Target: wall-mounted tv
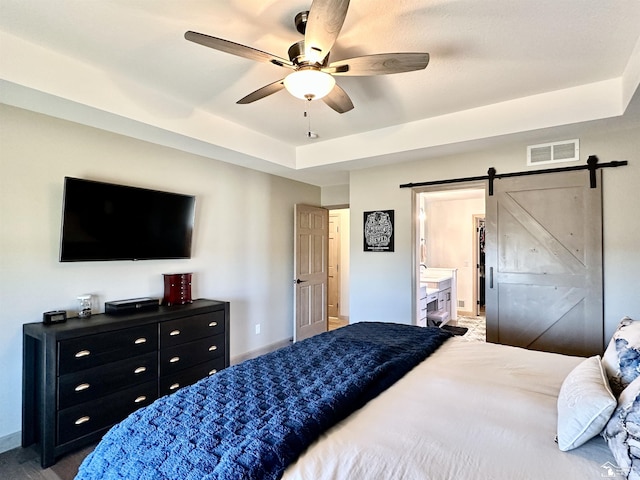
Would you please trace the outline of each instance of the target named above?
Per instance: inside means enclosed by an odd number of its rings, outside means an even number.
[[[175,259],[190,258],[195,214],[195,197],[193,196],[75,178],[65,177],[60,256],[60,262],[128,260]]]

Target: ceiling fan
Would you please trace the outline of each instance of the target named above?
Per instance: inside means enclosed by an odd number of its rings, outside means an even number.
[[[299,13],[295,18],[295,24],[298,31],[304,35],[304,40],[294,43],[288,50],[289,59],[284,58],[227,40],[191,31],[185,32],[185,39],[221,51],[256,61],[269,63],[292,70],[286,77],[256,90],[238,101],[237,104],[249,104],[286,88],[295,97],[310,100],[321,99],[330,107],[338,113],[344,113],[354,108],[352,101],[347,94],[335,81],[334,76],[363,76],[399,73],[425,69],[429,61],[429,53],[386,53],[361,56],[329,63],[329,54],[339,34],[345,20],[350,0],[313,0],[309,11]]]

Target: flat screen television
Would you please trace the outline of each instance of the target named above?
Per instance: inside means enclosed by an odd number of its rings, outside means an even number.
[[[193,196],[75,178],[65,177],[60,254],[60,262],[129,260],[174,259],[190,258],[195,214],[195,197]]]

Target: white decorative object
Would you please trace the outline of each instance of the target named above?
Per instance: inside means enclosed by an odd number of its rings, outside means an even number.
[[[616,399],[611,390],[599,356],[593,356],[583,361],[571,371],[562,384],[558,398],[557,406],[558,410],[558,423],[557,428],[559,450],[567,451],[578,447],[586,442],[601,432],[607,423],[617,404]]]
[[[89,318],[92,313],[92,295],[82,295],[77,297],[79,305],[79,311],[78,316],[81,318]]]

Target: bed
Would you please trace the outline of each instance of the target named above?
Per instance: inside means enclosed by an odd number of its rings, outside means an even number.
[[[80,467],[77,479],[103,478],[266,479],[300,480],[407,479],[561,479],[638,478],[638,466],[632,457],[626,464],[611,446],[612,438],[628,443],[629,432],[610,429],[607,441],[599,433],[611,418],[638,411],[637,392],[628,405],[621,406],[607,385],[593,393],[581,384],[577,388],[567,380],[578,373],[581,381],[586,363],[604,370],[598,357],[587,359],[480,342],[469,342],[436,328],[365,322],[329,332],[233,367],[145,407],[109,431]],[[591,434],[578,425],[579,444],[561,450],[557,442],[562,399],[566,397],[573,408],[580,395],[596,400],[597,419],[588,411]],[[253,407],[229,408],[221,416],[215,412],[224,410],[219,383],[242,390],[240,397],[256,395],[263,404],[258,415],[269,415],[265,430],[249,431]],[[288,357],[293,352],[299,357],[285,362],[292,375],[272,375],[289,377],[285,388],[266,400],[259,391],[270,387],[273,359]],[[261,448],[244,449],[225,466],[225,451],[233,451],[236,445],[252,435]],[[269,378],[252,393],[244,369]],[[220,425],[233,434],[226,440],[211,434]],[[334,391],[346,399],[347,409],[328,394]],[[279,403],[286,415],[283,421],[272,405]],[[314,406],[308,411],[297,402],[306,400]],[[358,371],[364,371],[366,379],[351,379]],[[308,378],[309,384],[298,385],[300,378]],[[317,378],[309,368],[321,368]],[[283,443],[281,450],[271,448],[279,441]],[[202,405],[216,404],[203,413]],[[570,432],[577,432],[575,424],[568,424]],[[352,394],[352,383],[358,384],[357,392]],[[326,363],[332,364],[331,368],[318,367]],[[629,394],[621,397],[629,403]]]

